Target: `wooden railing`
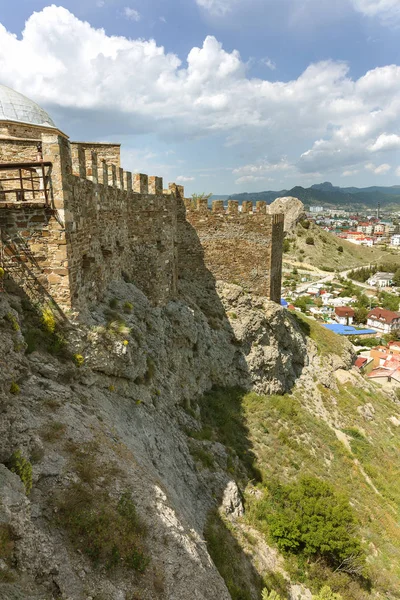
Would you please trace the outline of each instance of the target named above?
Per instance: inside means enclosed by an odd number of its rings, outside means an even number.
[[[33,162],[31,163],[0,163],[0,202],[32,202],[45,203],[47,207],[50,205],[51,179],[52,162]]]

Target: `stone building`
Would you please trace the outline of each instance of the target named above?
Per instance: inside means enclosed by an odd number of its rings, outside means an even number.
[[[88,142],[71,142],[66,134],[59,130],[48,114],[36,104],[19,93],[0,85],[0,261],[5,271],[32,295],[39,293],[50,298],[62,309],[80,310],[99,299],[112,281],[122,277],[133,282],[156,304],[164,304],[178,293],[178,281],[183,272],[195,274],[200,262],[207,268],[211,278],[236,282],[279,303],[280,298],[283,228],[283,215],[269,215],[265,205],[259,204],[253,214],[253,204],[239,212],[237,203],[231,201],[226,212],[222,204],[214,201],[211,213],[205,201],[194,207],[185,197],[183,187],[172,184],[164,190],[162,178],[124,171],[120,165],[120,145]]]

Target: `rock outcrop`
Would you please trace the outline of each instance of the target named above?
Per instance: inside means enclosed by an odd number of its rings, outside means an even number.
[[[298,198],[292,197],[279,197],[269,205],[268,209],[271,214],[280,213],[285,214],[284,227],[285,232],[289,232],[293,231],[297,223],[306,217],[303,203]]]
[[[287,311],[265,299],[251,296],[238,286],[218,283],[214,290],[181,282],[181,297],[162,308],[152,306],[144,294],[131,283],[113,282],[106,300],[62,332],[68,343],[68,351],[57,354],[53,345],[48,353],[41,337],[32,326],[34,308],[18,295],[0,295],[0,363],[2,367],[0,406],[0,522],[10,527],[11,554],[5,567],[9,580],[0,585],[0,599],[83,600],[101,598],[108,600],[129,600],[138,597],[144,600],[229,600],[230,596],[224,582],[210,558],[202,535],[209,510],[222,503],[229,518],[238,518],[243,512],[242,494],[226,467],[231,458],[226,448],[218,442],[189,439],[187,432],[200,428],[198,401],[212,386],[252,389],[262,393],[287,393],[305,373],[324,372],[329,381],[332,366],[322,365],[313,345]],[[151,561],[143,576],[120,569],[118,575],[94,566],[88,555],[77,552],[74,540],[59,520],[60,498],[68,498],[78,484],[98,497],[116,502],[126,490],[131,495],[146,532],[145,547]],[[16,450],[32,462],[33,490],[27,498],[18,477],[5,467]],[[205,468],[200,461],[211,454],[214,468]],[[37,340],[25,354],[25,339],[33,337]],[[349,366],[351,359],[339,360],[337,368]]]

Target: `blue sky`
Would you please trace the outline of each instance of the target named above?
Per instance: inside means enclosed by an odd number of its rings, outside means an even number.
[[[51,113],[58,126],[75,140],[122,141],[123,167],[184,183],[188,194],[195,192],[230,193],[244,191],[277,190],[329,180],[338,185],[400,185],[400,0],[67,0],[56,6],[42,0],[17,0],[0,4],[0,81],[34,99]]]

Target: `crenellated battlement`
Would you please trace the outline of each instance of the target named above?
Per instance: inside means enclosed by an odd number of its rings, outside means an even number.
[[[247,217],[265,215],[269,216],[272,224],[284,222],[284,215],[277,213],[269,214],[268,206],[265,201],[257,201],[255,205],[250,201],[244,201],[241,206],[237,200],[228,200],[226,207],[223,200],[213,200],[210,208],[207,198],[194,200],[190,198],[184,198],[184,202],[187,213],[195,212],[207,216],[211,216],[218,215],[227,217],[230,216],[240,216]]]
[[[25,127],[20,130],[24,138],[0,140],[0,148],[5,162],[38,162],[31,170],[37,187],[31,195],[43,195],[42,190],[49,190],[49,205],[27,202],[26,191],[17,194],[11,209],[7,198],[0,208],[0,224],[14,240],[24,237],[24,249],[42,269],[40,279],[50,296],[64,308],[83,309],[90,303],[98,301],[112,282],[123,277],[133,282],[156,304],[164,304],[178,293],[178,278],[209,277],[238,283],[255,292],[279,302],[283,232],[283,215],[269,214],[266,203],[228,201],[227,206],[220,200],[214,200],[209,208],[207,199],[186,199],[183,186],[171,182],[165,190],[162,178],[124,170],[120,163],[120,144],[69,142],[68,137],[55,129],[35,130],[36,139],[27,136]],[[41,176],[42,159],[50,170]]]

